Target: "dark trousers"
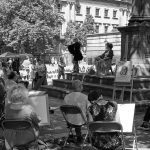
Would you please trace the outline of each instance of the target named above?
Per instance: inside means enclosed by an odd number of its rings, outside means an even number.
[[[150,118],[150,105],[147,109],[147,110],[144,117],[143,121],[148,122],[149,122]]]
[[[77,138],[80,138],[82,136],[81,131],[81,127],[75,127],[75,130]]]
[[[78,61],[73,61],[73,66],[74,64],[73,69],[74,74],[75,73],[79,73],[79,66]]]

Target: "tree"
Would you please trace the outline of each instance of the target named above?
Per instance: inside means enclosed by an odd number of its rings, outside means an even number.
[[[66,42],[69,44],[69,43],[72,39],[76,37],[77,38],[79,39],[83,46],[86,46],[86,39],[88,34],[94,34],[95,31],[94,26],[94,21],[93,16],[89,15],[87,15],[83,24],[81,25],[80,25],[76,22],[72,22],[72,21],[68,23],[65,35]]]
[[[0,33],[2,37],[6,44],[12,46],[16,49],[21,51],[22,50],[27,52],[27,50],[31,52],[31,50],[35,50],[39,52],[46,50],[44,49],[49,49],[55,46],[53,42],[54,37],[60,35],[60,25],[64,20],[62,16],[56,12],[54,10],[50,1],[42,0],[1,0],[0,5]]]

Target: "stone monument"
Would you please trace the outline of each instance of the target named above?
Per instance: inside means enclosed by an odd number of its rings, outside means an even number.
[[[132,60],[133,64],[138,68],[139,74],[139,75],[143,75],[148,76],[150,75],[150,0],[132,0],[132,7],[131,18],[130,18],[128,26],[124,27],[119,27],[118,29],[121,33],[121,60]]]

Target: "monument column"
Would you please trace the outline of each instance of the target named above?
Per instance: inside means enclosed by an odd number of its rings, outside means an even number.
[[[125,60],[124,59],[128,60],[132,60],[133,64],[136,66],[140,66],[143,75],[149,75],[150,63],[150,0],[132,0],[132,7],[131,18],[129,21],[129,22],[128,26],[124,27],[119,27],[118,29],[121,33],[121,60]]]

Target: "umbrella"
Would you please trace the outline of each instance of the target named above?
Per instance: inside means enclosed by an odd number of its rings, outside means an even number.
[[[33,57],[33,55],[31,54],[25,53],[23,54],[19,54],[19,57],[22,58]]]
[[[1,53],[0,58],[11,58],[18,57],[18,54],[13,53],[9,52],[7,52],[2,54]]]

